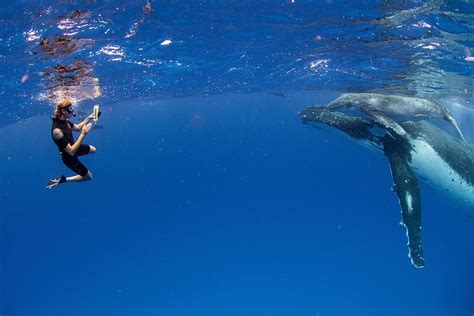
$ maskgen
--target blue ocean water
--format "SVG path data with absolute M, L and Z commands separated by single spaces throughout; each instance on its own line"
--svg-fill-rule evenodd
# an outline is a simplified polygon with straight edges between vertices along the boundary
M 238 1 L 96 1 L 13 1 L 1 5 L 0 75 L 4 83 L 0 89 L 0 315 L 19 315 L 471 315 L 474 311 L 474 238 L 472 218 L 432 191 L 428 185 L 422 185 L 424 269 L 416 269 L 410 264 L 398 201 L 391 189 L 392 181 L 387 158 L 329 130 L 306 127 L 296 114 L 309 106 L 326 104 L 344 92 L 380 92 L 436 99 L 453 111 L 469 141 L 474 144 L 473 83 L 474 7 L 471 1 Z M 51 116 L 56 101 L 64 96 L 76 100 L 77 122 L 98 103 L 102 106 L 101 129 L 92 129 L 84 141 L 97 147 L 97 153 L 80 159 L 94 173 L 94 181 L 61 185 L 48 192 L 44 187 L 50 178 L 71 172 L 63 165 L 50 136 Z M 50 75 L 56 65 L 69 65 L 79 59 L 89 65 L 81 83 Z M 44 40 L 55 41 L 60 36 L 75 41 L 48 52 Z

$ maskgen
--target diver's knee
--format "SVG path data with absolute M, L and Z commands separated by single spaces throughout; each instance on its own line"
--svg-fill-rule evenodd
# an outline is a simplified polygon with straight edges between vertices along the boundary
M 90 145 L 89 144 L 90 149 L 89 153 L 95 153 L 96 152 L 96 148 L 94 146 Z

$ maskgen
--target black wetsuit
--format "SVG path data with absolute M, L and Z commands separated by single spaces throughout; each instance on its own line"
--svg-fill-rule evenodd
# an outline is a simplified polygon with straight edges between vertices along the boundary
M 65 149 L 68 144 L 72 146 L 75 142 L 72 134 L 72 129 L 74 124 L 67 120 L 61 120 L 53 117 L 52 122 L 51 133 L 53 140 L 58 147 L 59 150 L 62 157 L 62 160 L 66 166 L 79 175 L 84 176 L 88 173 L 88 169 L 79 161 L 77 157 L 79 156 L 88 154 L 90 151 L 90 146 L 86 144 L 81 144 L 77 151 L 72 155 L 68 153 Z M 62 133 L 55 132 L 54 129 L 59 129 Z

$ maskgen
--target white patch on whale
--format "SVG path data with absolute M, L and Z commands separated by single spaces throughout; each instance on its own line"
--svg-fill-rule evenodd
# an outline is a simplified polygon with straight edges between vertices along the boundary
M 410 259 L 411 263 L 415 268 L 420 269 L 424 268 L 424 265 L 420 265 L 416 264 L 416 263 L 413 258 L 411 251 L 410 243 L 409 240 L 410 240 L 409 236 L 408 227 L 402 222 L 399 224 L 405 228 L 406 237 L 408 241 L 406 245 L 408 249 L 408 258 Z
M 410 194 L 407 190 L 405 198 L 407 203 L 408 209 L 408 211 L 411 213 L 409 214 L 413 213 L 413 199 L 411 194 Z
M 410 142 L 414 149 L 411 151 L 412 159 L 410 166 L 416 170 L 416 174 L 428 180 L 428 182 L 432 185 L 436 184 L 436 189 L 448 198 L 453 201 L 459 202 L 463 204 L 470 205 L 470 211 L 472 212 L 474 208 L 474 187 L 468 183 L 443 159 L 439 155 L 429 143 L 421 139 L 411 139 Z

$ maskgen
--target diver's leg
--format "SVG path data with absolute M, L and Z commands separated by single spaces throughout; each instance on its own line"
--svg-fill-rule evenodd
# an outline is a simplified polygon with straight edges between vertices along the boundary
M 55 187 L 60 184 L 68 182 L 78 182 L 89 181 L 93 179 L 93 175 L 90 171 L 86 171 L 88 172 L 83 176 L 79 175 L 76 175 L 68 177 L 63 176 L 50 180 L 48 184 L 46 186 L 47 189 L 51 189 Z
M 79 174 L 72 176 L 66 178 L 66 182 L 77 182 L 88 181 L 93 179 L 93 177 L 92 173 L 88 170 L 86 174 L 83 176 L 79 175 Z
M 46 187 L 47 189 L 51 189 L 60 184 L 67 182 L 80 182 L 92 180 L 93 176 L 91 172 L 78 160 L 76 156 L 72 156 L 65 153 L 62 156 L 62 160 L 65 165 L 70 169 L 76 173 L 76 175 L 68 177 L 63 176 L 50 180 Z M 82 146 L 81 151 L 82 156 L 91 152 L 95 152 L 96 150 L 94 146 L 87 145 Z
M 70 156 L 63 156 L 63 161 L 67 167 L 76 173 L 76 175 L 69 177 L 66 178 L 66 182 L 79 182 L 92 180 L 93 177 L 91 172 L 76 158 L 78 157 Z M 89 151 L 89 148 L 86 149 Z
M 96 152 L 96 148 L 94 146 L 87 144 L 81 144 L 75 155 L 76 157 L 90 154 Z

